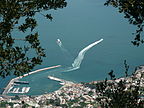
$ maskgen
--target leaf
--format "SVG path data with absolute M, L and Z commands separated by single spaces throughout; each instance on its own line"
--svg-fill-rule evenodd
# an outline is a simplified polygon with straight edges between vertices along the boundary
M 52 18 L 51 14 L 46 14 L 46 18 L 51 20 L 52 22 L 53 16 Z

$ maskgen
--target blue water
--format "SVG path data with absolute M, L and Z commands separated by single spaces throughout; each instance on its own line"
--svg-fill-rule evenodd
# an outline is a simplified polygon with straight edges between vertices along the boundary
M 47 78 L 48 75 L 52 75 L 57 77 L 76 82 L 86 82 L 96 80 L 100 80 L 104 79 L 109 76 L 106 74 L 113 69 L 115 73 L 118 77 L 124 75 L 124 66 L 123 61 L 126 59 L 130 67 L 129 73 L 134 72 L 135 66 L 144 65 L 144 59 L 143 55 L 144 51 L 144 45 L 137 47 L 133 46 L 130 42 L 135 37 L 131 34 L 137 29 L 132 25 L 129 25 L 128 20 L 123 18 L 123 14 L 118 13 L 116 9 L 112 7 L 107 7 L 103 5 L 106 0 L 73 0 L 68 2 L 68 6 L 63 9 L 49 11 L 47 12 L 52 14 L 54 18 L 52 22 L 47 20 L 43 20 L 42 16 L 38 14 L 36 17 L 39 21 L 39 25 L 37 29 L 39 31 L 41 44 L 46 50 L 47 57 L 45 58 L 43 64 L 34 68 L 37 69 L 46 67 L 60 64 L 64 67 L 70 66 L 78 55 L 79 51 L 91 43 L 102 38 L 105 40 L 91 49 L 85 54 L 85 57 L 81 65 L 80 69 L 74 71 L 68 72 L 62 72 L 61 69 L 52 70 L 40 72 L 24 78 L 20 80 L 25 80 L 30 82 L 30 87 L 31 87 L 30 91 L 27 95 L 37 95 L 42 94 L 46 92 L 52 92 L 53 90 L 57 90 L 60 86 L 58 82 L 52 81 Z M 62 40 L 64 47 L 70 52 L 71 56 L 61 51 L 60 47 L 57 45 L 56 41 L 58 38 Z

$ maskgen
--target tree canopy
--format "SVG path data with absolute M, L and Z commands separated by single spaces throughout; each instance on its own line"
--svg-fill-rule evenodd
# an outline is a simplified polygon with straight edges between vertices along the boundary
M 17 76 L 22 75 L 25 73 L 27 73 L 37 65 L 42 63 L 42 58 L 46 56 L 43 48 L 41 47 L 39 39 L 39 34 L 38 32 L 33 29 L 35 29 L 37 25 L 37 21 L 35 17 L 36 14 L 38 13 L 50 20 L 54 19 L 53 18 L 50 14 L 43 14 L 43 11 L 51 10 L 52 9 L 56 10 L 57 9 L 66 7 L 67 4 L 65 0 L 1 0 L 0 3 L 0 76 L 5 77 L 9 75 L 15 75 Z M 23 33 L 24 37 L 20 36 L 15 36 L 15 32 L 14 34 L 13 31 L 18 31 L 22 33 Z M 21 40 L 24 44 L 20 45 L 16 43 Z M 20 21 L 22 19 L 25 21 Z M 35 53 L 33 54 L 31 56 L 31 53 Z
M 104 4 L 108 6 L 109 5 L 114 6 L 112 7 L 118 8 L 118 9 L 120 13 L 124 13 L 124 17 L 128 19 L 129 23 L 135 25 L 137 28 L 136 32 L 132 34 L 136 35 L 135 36 L 134 40 L 132 42 L 134 45 L 139 46 L 139 44 L 144 43 L 143 37 L 144 23 L 144 0 L 106 0 L 108 1 Z

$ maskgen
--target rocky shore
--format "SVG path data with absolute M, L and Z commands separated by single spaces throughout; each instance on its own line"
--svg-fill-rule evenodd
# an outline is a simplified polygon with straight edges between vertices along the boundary
M 140 66 L 136 71 L 135 73 L 128 77 L 118 78 L 114 80 L 95 81 L 88 83 L 66 83 L 58 90 L 52 93 L 40 95 L 41 96 L 19 96 L 11 98 L 1 96 L 0 98 L 0 102 L 2 102 L 6 104 L 7 108 L 19 108 L 23 107 L 30 108 L 34 107 L 41 108 L 102 108 L 102 106 L 109 104 L 110 101 L 112 104 L 113 95 L 116 94 L 116 96 L 120 96 L 124 95 L 123 97 L 129 93 L 133 93 L 133 91 L 138 93 L 136 96 L 138 96 L 137 100 L 133 102 L 136 102 L 136 105 L 144 106 L 143 101 L 144 103 L 144 66 Z M 138 90 L 135 88 L 139 88 Z M 122 94 L 119 93 L 123 92 L 122 93 Z M 129 104 L 130 103 L 126 104 L 129 105 Z

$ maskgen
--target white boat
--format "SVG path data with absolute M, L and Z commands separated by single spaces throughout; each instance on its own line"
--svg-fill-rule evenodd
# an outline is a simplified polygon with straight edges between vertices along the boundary
M 60 39 L 56 39 L 58 40 L 56 41 L 59 46 L 63 45 L 62 44 L 61 40 Z

